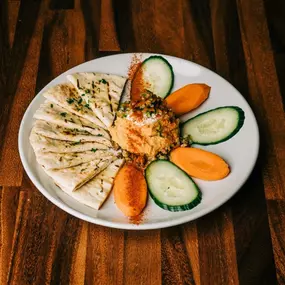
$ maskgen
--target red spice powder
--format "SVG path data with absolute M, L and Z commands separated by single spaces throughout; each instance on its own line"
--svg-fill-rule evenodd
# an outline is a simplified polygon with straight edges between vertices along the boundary
M 144 211 L 140 214 L 140 215 L 132 217 L 129 218 L 130 223 L 137 225 L 142 224 L 144 221 L 145 216 Z
M 132 81 L 131 88 L 131 100 L 133 101 L 137 101 L 141 99 L 141 94 L 145 91 L 146 87 L 146 82 L 144 82 L 143 77 L 142 71 L 141 71 L 140 67 L 142 63 L 142 55 L 140 54 L 134 54 L 131 60 L 131 62 L 128 73 L 128 79 Z
M 142 54 L 133 54 L 131 61 L 131 63 L 128 70 L 128 76 L 129 80 L 132 80 L 137 69 L 140 65 L 142 62 Z

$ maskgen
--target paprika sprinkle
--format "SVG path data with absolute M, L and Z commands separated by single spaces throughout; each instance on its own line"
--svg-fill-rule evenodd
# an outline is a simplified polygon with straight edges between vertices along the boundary
M 142 62 L 142 55 L 138 54 L 134 54 L 132 58 L 128 73 L 128 79 L 132 81 L 131 85 L 131 89 L 130 93 L 131 97 L 131 101 L 137 101 L 141 99 L 141 94 L 145 91 L 146 87 L 146 82 L 144 82 L 142 74 L 143 73 L 141 67 L 140 69 Z

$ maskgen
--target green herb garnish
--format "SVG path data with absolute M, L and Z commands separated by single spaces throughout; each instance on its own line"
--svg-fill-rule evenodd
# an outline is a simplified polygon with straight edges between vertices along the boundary
M 50 107 L 53 108 L 53 104 L 50 104 Z
M 100 137 L 104 136 L 101 134 L 96 135 L 99 137 Z
M 85 107 L 90 109 L 90 108 L 89 104 L 86 104 L 84 105 Z
M 66 117 L 67 112 L 66 114 L 66 112 L 63 112 L 59 114 L 62 115 L 60 116 Z
M 85 93 L 90 93 L 90 91 L 91 90 L 87 89 L 86 88 Z
M 72 104 L 74 101 L 74 99 L 70 98 L 69 98 L 66 100 L 68 104 Z
M 81 97 L 78 101 L 79 104 L 81 104 L 83 100 Z
M 92 148 L 91 151 L 95 153 L 97 150 L 96 148 Z
M 162 134 L 162 127 L 160 123 L 159 124 L 156 130 L 157 130 L 158 135 L 161 137 L 163 137 Z
M 107 84 L 108 83 L 105 79 L 101 79 L 100 81 L 99 79 L 99 83 Z
M 94 90 L 95 86 L 94 81 L 92 81 L 92 87 Z
M 78 142 L 74 142 L 70 144 L 72 145 L 77 145 L 81 143 L 80 139 Z
M 147 117 L 151 117 L 153 113 L 154 112 L 149 111 L 146 111 L 146 115 Z

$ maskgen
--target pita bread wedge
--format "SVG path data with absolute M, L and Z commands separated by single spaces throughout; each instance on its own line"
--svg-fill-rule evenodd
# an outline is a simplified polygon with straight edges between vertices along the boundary
M 102 205 L 109 195 L 112 189 L 113 185 L 114 179 L 120 168 L 123 165 L 124 161 L 123 159 L 118 159 L 113 162 L 104 170 L 88 182 L 81 187 L 75 191 L 67 193 L 72 197 L 79 202 L 98 210 Z
M 34 118 L 41 120 L 43 120 L 62 127 L 81 130 L 86 131 L 93 135 L 97 136 L 99 134 L 108 139 L 110 139 L 109 133 L 104 129 L 87 120 L 67 111 L 67 110 L 62 107 L 47 100 L 40 107 L 34 114 Z
M 67 153 L 78 152 L 91 151 L 91 149 L 103 150 L 107 150 L 110 148 L 104 144 L 103 144 L 95 142 L 77 142 L 67 141 L 57 140 L 40 135 L 36 134 L 33 128 L 30 135 L 30 142 L 35 152 L 40 152 L 38 151 L 44 152 Z
M 103 78 L 101 79 L 105 79 L 109 84 L 109 93 L 111 97 L 111 101 L 113 109 L 114 112 L 118 111 L 117 110 L 124 91 L 127 80 L 127 78 L 122 76 L 115 75 L 109 74 L 96 73 L 97 76 Z
M 112 146 L 112 145 L 111 141 L 99 135 L 95 136 L 86 131 L 76 129 L 72 129 L 61 127 L 57 125 L 40 120 L 37 120 L 33 128 L 34 132 L 40 135 L 58 140 L 71 141 L 75 143 L 85 142 L 89 141 L 90 142 L 96 142 L 104 144 L 110 147 Z
M 60 84 L 53 87 L 44 92 L 42 95 L 50 101 L 61 106 L 70 112 L 73 113 L 90 121 L 96 125 L 101 127 L 106 128 L 106 127 L 97 117 L 92 111 L 84 98 L 84 96 L 80 96 L 76 88 L 70 83 Z
M 77 73 L 67 76 L 68 79 L 79 92 L 82 95 L 98 118 L 108 127 L 112 125 L 124 87 L 126 80 L 126 78 L 120 76 L 104 74 L 96 73 Z
M 46 170 L 53 169 L 59 169 L 66 168 L 74 166 L 94 160 L 107 158 L 113 155 L 116 156 L 118 155 L 118 152 L 111 150 L 102 150 L 92 149 L 93 151 L 82 152 L 72 153 L 63 153 L 41 152 L 36 152 L 36 158 L 39 164 L 43 166 Z
M 56 169 L 58 170 L 52 169 L 48 170 L 44 169 L 48 176 L 50 176 L 59 187 L 66 192 L 70 193 L 83 185 L 95 176 L 102 171 L 108 166 L 109 166 L 112 161 L 116 159 L 113 155 L 104 159 L 97 159 L 92 161 L 68 168 L 60 169 Z

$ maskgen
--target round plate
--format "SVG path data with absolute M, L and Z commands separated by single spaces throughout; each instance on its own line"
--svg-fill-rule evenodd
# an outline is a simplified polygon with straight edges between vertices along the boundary
M 45 98 L 41 94 L 49 88 L 57 84 L 67 82 L 66 75 L 77 72 L 97 72 L 110 73 L 127 76 L 133 54 L 118 54 L 89 61 L 73 68 L 62 74 L 49 83 L 33 100 L 26 111 L 21 123 L 19 134 L 19 152 L 25 170 L 34 184 L 47 199 L 65 211 L 79 218 L 93 223 L 110 227 L 125 229 L 152 229 L 173 226 L 196 219 L 212 211 L 224 203 L 236 193 L 248 178 L 255 164 L 259 148 L 259 135 L 257 123 L 251 108 L 242 96 L 231 84 L 215 73 L 195 63 L 171 56 L 163 55 L 173 67 L 175 78 L 173 91 L 189 83 L 205 83 L 212 87 L 209 98 L 203 105 L 196 110 L 182 117 L 183 121 L 205 111 L 222 106 L 233 105 L 241 107 L 245 113 L 245 124 L 236 136 L 225 142 L 213 146 L 199 147 L 213 152 L 224 158 L 231 167 L 231 174 L 226 178 L 219 181 L 209 182 L 195 179 L 203 194 L 202 202 L 192 210 L 181 212 L 170 212 L 162 209 L 155 204 L 150 197 L 144 213 L 143 221 L 139 225 L 134 224 L 116 208 L 112 193 L 99 211 L 95 210 L 76 201 L 61 191 L 45 173 L 37 162 L 32 148 L 29 142 L 29 135 L 34 122 L 33 115 Z M 144 59 L 153 54 L 140 54 Z

